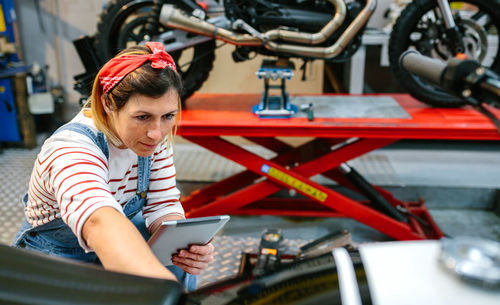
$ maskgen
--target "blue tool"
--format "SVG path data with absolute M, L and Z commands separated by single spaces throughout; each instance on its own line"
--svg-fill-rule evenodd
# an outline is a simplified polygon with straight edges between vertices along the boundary
M 256 74 L 259 79 L 264 79 L 265 89 L 261 96 L 260 102 L 252 107 L 252 112 L 263 118 L 288 118 L 298 112 L 298 107 L 290 103 L 289 95 L 286 91 L 285 84 L 286 79 L 290 80 L 294 75 L 293 71 L 294 67 L 293 63 L 287 60 L 264 60 Z M 269 95 L 269 89 L 280 89 L 281 91 L 279 95 Z M 279 79 L 281 80 L 280 84 L 270 84 L 270 80 L 275 81 Z

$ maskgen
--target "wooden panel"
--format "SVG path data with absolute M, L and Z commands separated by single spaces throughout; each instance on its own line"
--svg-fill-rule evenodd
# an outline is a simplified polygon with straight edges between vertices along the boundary
M 17 110 L 18 118 L 18 123 L 19 125 L 23 143 L 26 148 L 33 148 L 37 146 L 35 125 L 33 117 L 29 110 L 27 98 L 28 96 L 26 81 L 26 73 L 17 73 L 13 79 L 14 83 L 13 88 Z

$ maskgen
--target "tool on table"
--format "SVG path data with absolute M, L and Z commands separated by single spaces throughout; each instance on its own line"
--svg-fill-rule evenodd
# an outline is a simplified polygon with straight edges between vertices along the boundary
M 281 229 L 268 229 L 262 234 L 259 249 L 258 257 L 256 265 L 254 269 L 254 275 L 258 275 L 270 270 L 274 269 L 279 266 L 281 261 L 280 244 L 283 240 L 282 231 Z
M 303 112 L 307 113 L 307 117 L 309 121 L 313 121 L 314 117 L 313 104 L 311 103 L 307 103 L 309 104 L 304 104 L 300 105 L 300 110 Z

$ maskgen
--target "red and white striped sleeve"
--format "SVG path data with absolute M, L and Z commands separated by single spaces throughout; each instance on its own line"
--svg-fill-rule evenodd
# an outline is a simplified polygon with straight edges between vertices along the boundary
M 86 244 L 82 237 L 82 228 L 84 223 L 93 212 L 99 208 L 106 206 L 112 207 L 123 214 L 122 208 L 111 193 L 109 186 L 109 178 L 108 161 L 99 147 L 88 137 L 76 132 L 66 130 L 54 135 L 47 144 L 47 149 L 43 149 L 36 162 L 39 162 L 39 172 L 44 183 L 52 192 L 59 206 L 61 218 L 72 230 L 78 238 L 80 246 L 87 251 L 93 251 Z
M 176 174 L 173 156 L 173 150 L 164 143 L 159 148 L 152 157 L 151 170 L 150 174 L 149 187 L 147 198 L 147 203 L 143 209 L 143 214 L 148 228 L 156 219 L 168 214 L 177 214 L 184 215 L 184 211 L 180 202 L 180 192 L 176 186 Z

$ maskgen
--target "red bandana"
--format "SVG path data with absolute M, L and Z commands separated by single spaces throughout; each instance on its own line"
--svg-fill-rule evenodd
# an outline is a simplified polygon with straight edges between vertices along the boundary
M 176 72 L 176 68 L 173 58 L 165 51 L 163 43 L 157 42 L 147 42 L 146 46 L 153 51 L 153 54 L 135 55 L 126 55 L 118 57 L 112 59 L 103 66 L 99 75 L 99 80 L 104 93 L 108 93 L 120 81 L 127 75 L 138 68 L 147 61 L 151 61 L 151 66 L 156 69 L 163 69 L 168 66 Z

